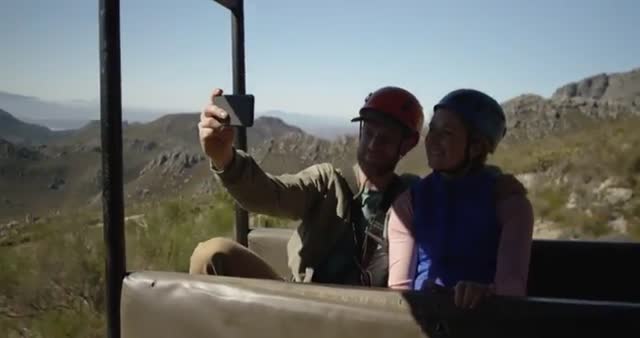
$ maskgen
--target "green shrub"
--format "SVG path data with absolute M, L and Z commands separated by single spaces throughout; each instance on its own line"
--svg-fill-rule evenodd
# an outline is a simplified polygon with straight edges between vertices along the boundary
M 566 188 L 560 187 L 546 186 L 546 187 L 532 191 L 530 197 L 533 205 L 536 218 L 545 219 L 553 219 L 559 215 L 565 208 L 569 195 Z
M 0 337 L 16 335 L 24 328 L 28 328 L 30 337 L 104 337 L 104 255 L 103 228 L 97 226 L 101 215 L 79 213 L 70 216 L 56 218 L 45 224 L 39 224 L 28 229 L 32 234 L 32 240 L 23 244 L 0 247 L 0 284 L 2 288 L 0 298 Z M 219 193 L 211 198 L 200 200 L 172 200 L 149 205 L 143 218 L 126 222 L 127 266 L 129 270 L 149 269 L 187 272 L 191 253 L 197 243 L 215 236 L 229 236 L 233 228 L 234 212 L 232 200 L 226 194 Z M 18 318 L 8 318 L 9 313 L 1 312 L 5 308 Z

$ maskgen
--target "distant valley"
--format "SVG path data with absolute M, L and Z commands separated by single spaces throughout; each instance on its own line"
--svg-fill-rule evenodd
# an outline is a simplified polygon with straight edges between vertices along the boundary
M 625 228 L 640 216 L 640 205 L 634 215 L 638 192 L 633 172 L 611 175 L 603 169 L 587 183 L 568 182 L 603 165 L 596 163 L 573 163 L 573 157 L 581 150 L 575 147 L 583 141 L 582 149 L 593 144 L 583 144 L 587 141 L 604 143 L 619 138 L 619 149 L 607 150 L 610 154 L 628 152 L 629 164 L 634 161 L 637 138 L 632 130 L 619 126 L 632 126 L 640 115 L 640 68 L 623 73 L 599 74 L 560 86 L 552 97 L 546 98 L 527 93 L 503 102 L 508 121 L 508 136 L 492 161 L 517 174 L 528 184 L 534 197 L 544 199 L 543 189 L 562 190 L 560 208 L 565 210 L 570 198 L 577 204 L 580 199 L 601 198 L 600 203 L 613 199 L 612 214 L 602 223 L 625 222 Z M 101 185 L 100 129 L 97 121 L 89 122 L 79 128 L 60 131 L 16 118 L 10 110 L 0 106 L 0 204 L 0 223 L 36 219 L 80 208 L 99 209 Z M 196 128 L 198 113 L 166 115 L 148 122 L 125 123 L 123 130 L 125 190 L 128 204 L 148 200 L 160 200 L 169 196 L 206 196 L 218 188 L 198 144 Z M 295 172 L 315 163 L 331 162 L 350 176 L 357 145 L 357 131 L 344 126 L 345 136 L 318 131 L 314 134 L 307 131 L 317 120 L 300 115 L 274 111 L 271 116 L 261 113 L 248 133 L 249 150 L 266 171 L 276 174 Z M 423 174 L 428 172 L 423 148 L 420 144 L 401 161 L 399 170 Z M 605 135 L 597 137 L 608 128 L 620 134 L 613 138 Z M 557 186 L 544 188 L 542 183 L 560 180 Z M 621 202 L 614 197 L 607 197 L 606 191 L 621 194 Z M 595 186 L 587 193 L 577 191 L 590 184 Z

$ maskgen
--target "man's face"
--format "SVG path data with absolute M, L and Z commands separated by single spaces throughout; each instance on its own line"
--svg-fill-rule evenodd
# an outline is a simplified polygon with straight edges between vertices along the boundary
M 393 171 L 400 157 L 403 146 L 403 142 L 405 139 L 403 131 L 400 127 L 376 120 L 367 120 L 363 121 L 357 155 L 359 164 L 364 173 L 369 177 L 381 176 Z

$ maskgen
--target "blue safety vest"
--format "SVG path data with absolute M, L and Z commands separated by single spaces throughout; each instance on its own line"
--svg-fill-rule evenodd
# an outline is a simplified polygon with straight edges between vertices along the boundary
M 426 281 L 432 281 L 442 286 L 453 287 L 461 280 L 490 284 L 494 281 L 500 232 L 496 209 L 495 187 L 498 174 L 494 171 L 484 168 L 461 177 L 449 178 L 435 171 L 411 187 L 413 212 L 413 225 L 418 254 L 417 269 L 413 287 L 416 291 L 422 289 Z

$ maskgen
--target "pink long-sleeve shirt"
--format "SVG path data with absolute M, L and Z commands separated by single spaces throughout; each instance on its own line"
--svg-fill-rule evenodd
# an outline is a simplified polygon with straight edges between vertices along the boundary
M 499 243 L 496 272 L 494 282 L 495 292 L 500 295 L 519 296 L 525 296 L 526 292 L 533 227 L 533 212 L 532 207 L 521 187 L 514 190 L 520 193 L 513 193 L 514 189 L 506 188 L 506 193 L 498 197 L 497 208 L 498 219 L 501 226 L 501 235 Z M 389 220 L 389 276 L 388 283 L 390 288 L 397 289 L 411 289 L 416 273 L 417 255 L 417 247 L 413 235 L 413 211 L 410 191 L 405 191 L 393 204 Z M 506 185 L 518 184 L 512 178 Z

